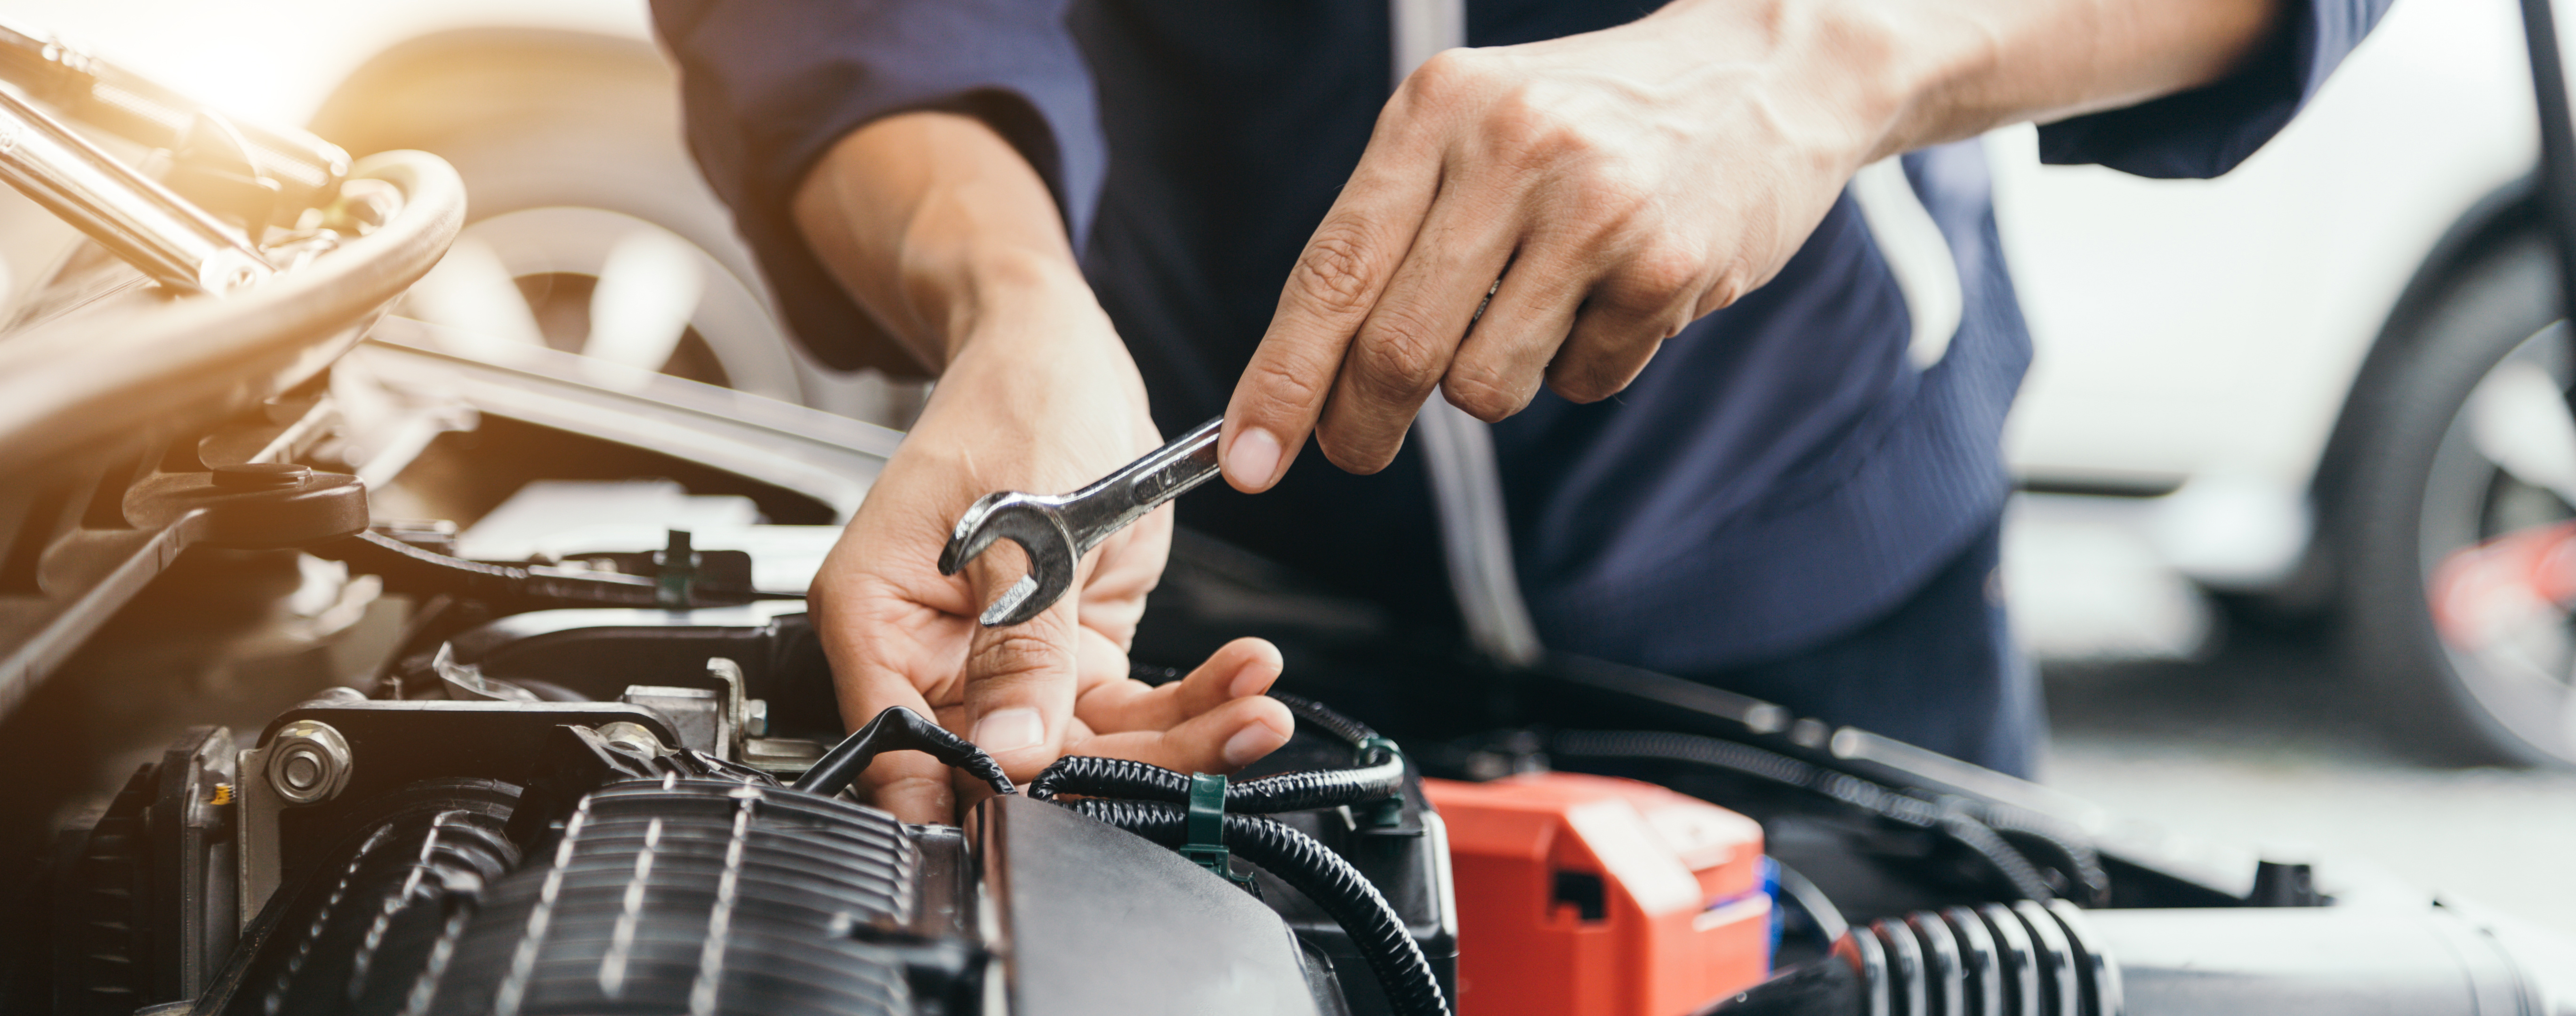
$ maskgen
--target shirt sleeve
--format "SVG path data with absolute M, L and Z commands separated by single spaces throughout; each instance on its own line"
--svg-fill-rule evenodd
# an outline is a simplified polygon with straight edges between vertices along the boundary
M 2039 127 L 2041 161 L 2051 164 L 2093 163 L 2152 178 L 2209 178 L 2228 172 L 2257 150 L 2289 122 L 2384 14 L 2392 0 L 2288 0 L 2285 23 L 2265 49 L 2240 70 L 2217 83 L 2129 107 L 2079 117 Z
M 789 205 L 802 178 L 841 137 L 878 118 L 911 111 L 944 110 L 980 117 L 1013 145 L 1047 181 L 1079 250 L 1105 170 L 1105 150 L 1090 76 L 1065 22 L 1066 0 L 651 0 L 657 30 L 679 67 L 686 132 L 691 150 L 717 195 L 730 206 L 791 331 L 826 364 L 843 369 L 872 367 L 901 375 L 922 375 L 925 368 L 840 289 L 796 228 Z

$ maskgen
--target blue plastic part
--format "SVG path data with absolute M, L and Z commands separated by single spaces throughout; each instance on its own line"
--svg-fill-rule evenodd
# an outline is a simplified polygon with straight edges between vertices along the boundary
M 1760 891 L 1770 898 L 1769 929 L 1763 968 L 1767 971 L 1773 969 L 1784 932 L 1784 914 L 1780 899 L 1779 864 L 1766 854 L 1759 862 Z

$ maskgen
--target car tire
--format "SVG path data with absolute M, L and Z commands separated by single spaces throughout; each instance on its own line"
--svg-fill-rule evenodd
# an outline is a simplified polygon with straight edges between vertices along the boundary
M 703 288 L 685 334 L 648 368 L 900 428 L 909 424 L 926 393 L 921 385 L 827 368 L 797 349 L 763 291 L 752 256 L 734 231 L 730 213 L 708 188 L 682 142 L 676 78 L 662 55 L 647 42 L 575 32 L 526 29 L 477 29 L 428 36 L 403 43 L 372 60 L 341 85 L 312 121 L 314 132 L 359 153 L 396 148 L 428 150 L 455 165 L 469 188 L 469 221 L 456 254 L 497 264 L 499 271 L 466 272 L 467 286 L 499 291 L 483 302 L 502 303 L 514 281 L 526 307 L 486 307 L 535 330 L 552 347 L 581 352 L 591 328 L 594 291 L 624 248 L 646 247 L 643 264 L 694 266 Z M 427 299 L 444 280 L 434 278 L 406 309 L 435 320 Z
M 2451 765 L 2576 765 L 2576 690 L 2565 658 L 2507 663 L 2457 637 L 2459 622 L 2435 607 L 2436 579 L 2452 584 L 2456 566 L 2503 536 L 2558 524 L 2575 514 L 2561 497 L 2524 482 L 2480 450 L 2472 404 L 2501 370 L 2540 366 L 2562 392 L 2569 379 L 2566 335 L 2557 326 L 2556 259 L 2537 234 L 2523 231 L 2478 246 L 2394 324 L 2355 386 L 2337 442 L 2346 452 L 2318 489 L 2333 525 L 2338 566 L 2340 649 L 2396 742 L 2426 761 Z M 2568 629 L 2564 607 L 2527 627 L 2543 635 Z M 2563 415 L 2564 399 L 2548 400 Z

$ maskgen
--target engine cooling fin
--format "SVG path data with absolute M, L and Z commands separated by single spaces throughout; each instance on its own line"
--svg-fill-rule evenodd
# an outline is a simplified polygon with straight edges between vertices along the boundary
M 917 851 L 892 815 L 789 789 L 673 777 L 604 787 L 575 810 L 552 845 L 539 845 L 528 864 L 493 886 L 445 959 L 427 972 L 409 1011 L 437 1014 L 551 1014 L 635 1012 L 793 1016 L 809 1013 L 910 1013 L 927 1008 L 916 993 L 967 987 L 977 960 L 953 944 L 927 942 L 910 935 Z

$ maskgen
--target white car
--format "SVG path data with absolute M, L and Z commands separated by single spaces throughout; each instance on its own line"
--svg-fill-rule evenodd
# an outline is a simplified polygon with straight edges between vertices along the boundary
M 2147 181 L 2096 167 L 2039 167 L 2028 129 L 1996 136 L 1999 220 L 2038 352 L 2007 434 L 2008 457 L 2027 489 L 2094 497 L 2027 497 L 2021 507 L 2011 577 L 2075 595 L 2016 595 L 2026 623 L 2044 625 L 2086 598 L 2051 553 L 2099 565 L 2103 556 L 2062 534 L 2081 527 L 2137 533 L 2158 563 L 2209 589 L 2333 620 L 2355 677 L 2408 740 L 2447 762 L 2576 761 L 2576 694 L 2571 694 L 2567 567 L 2553 561 L 2576 490 L 2576 430 L 2568 422 L 2569 355 L 2559 334 L 2555 268 L 2532 187 L 2539 125 L 2525 38 L 2515 0 L 2406 0 L 2397 5 L 2292 124 L 2236 171 L 2213 181 Z M 2157 622 L 2157 600 L 2094 600 L 2134 608 L 2133 622 Z M 2164 604 L 2167 635 L 2188 647 L 2191 623 Z
M 2561 397 L 2570 359 L 2553 332 L 2552 265 L 2527 186 L 2537 152 L 2533 92 L 2514 0 L 2405 0 L 2281 135 L 2234 173 L 2215 181 L 2149 181 L 2094 167 L 2039 167 L 2028 128 L 1992 138 L 2002 231 L 2039 351 L 2006 439 L 2024 487 L 2007 552 L 2015 608 L 2042 653 L 2189 652 L 2207 630 L 2200 589 L 2333 616 L 2390 716 L 2428 748 L 2461 761 L 2576 762 L 2576 716 L 2564 601 L 2576 591 L 2552 566 L 2576 492 L 2576 435 Z M 469 183 L 472 222 L 456 251 L 404 306 L 464 341 L 539 342 L 901 426 L 923 390 L 826 369 L 785 339 L 752 263 L 680 144 L 673 74 L 653 44 L 642 0 L 187 3 L 180 0 L 7 0 L 0 17 L 84 42 L 109 59 L 253 120 L 303 124 L 353 152 L 423 148 L 455 162 Z M 22 291 L 64 232 L 11 230 L 0 250 Z M 2122 570 L 2171 595 L 2142 599 L 2101 592 Z

